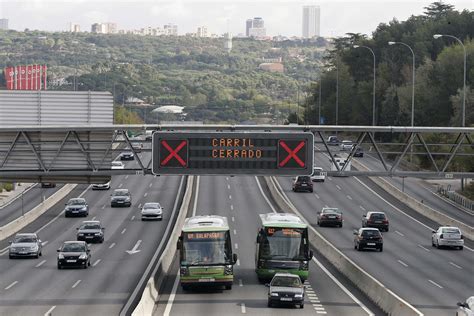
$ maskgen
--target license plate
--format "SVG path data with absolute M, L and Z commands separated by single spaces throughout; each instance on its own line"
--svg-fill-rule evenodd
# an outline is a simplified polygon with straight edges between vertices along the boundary
M 200 281 L 198 282 L 213 282 L 216 280 L 213 278 L 203 278 L 198 280 Z
M 121 204 L 125 202 L 122 201 L 117 201 L 117 203 Z
M 381 224 L 383 222 L 381 221 L 375 221 L 376 224 Z
M 367 243 L 368 246 L 374 246 L 376 244 L 374 243 Z
M 93 238 L 93 236 L 86 236 L 86 238 Z
M 19 254 L 27 254 L 27 252 L 19 252 Z
M 76 262 L 76 260 L 67 260 L 68 263 L 72 263 Z
M 302 186 L 307 186 L 307 184 L 302 184 Z
M 72 213 L 78 213 L 78 211 L 72 211 Z
M 284 301 L 292 301 L 292 298 L 283 298 L 283 297 L 279 300 Z
M 328 218 L 333 219 L 337 218 L 334 216 L 329 216 Z

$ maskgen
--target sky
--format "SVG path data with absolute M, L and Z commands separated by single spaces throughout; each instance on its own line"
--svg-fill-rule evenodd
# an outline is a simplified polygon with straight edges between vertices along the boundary
M 380 0 L 344 0 L 318 1 L 296 0 L 129 0 L 0 0 L 0 18 L 9 18 L 9 28 L 21 31 L 25 29 L 52 31 L 65 31 L 69 29 L 69 23 L 79 24 L 82 31 L 90 31 L 91 24 L 99 22 L 116 22 L 118 29 L 128 30 L 146 27 L 160 27 L 168 23 L 178 24 L 178 34 L 196 32 L 198 26 L 206 26 L 209 33 L 222 34 L 229 31 L 234 35 L 245 32 L 245 22 L 247 18 L 260 17 L 264 18 L 267 35 L 302 36 L 302 5 L 319 5 L 321 12 L 321 36 L 341 36 L 349 32 L 370 35 L 380 23 L 387 23 L 395 18 L 401 22 L 413 15 L 422 14 L 426 6 L 435 1 L 413 0 L 386 1 Z M 474 0 L 443 1 L 454 6 L 456 10 L 473 10 Z

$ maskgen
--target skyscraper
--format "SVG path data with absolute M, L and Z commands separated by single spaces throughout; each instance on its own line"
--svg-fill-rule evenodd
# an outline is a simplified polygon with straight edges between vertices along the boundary
M 1 19 L 0 20 L 0 30 L 8 30 L 8 19 L 3 18 Z
M 311 38 L 316 36 L 320 36 L 320 6 L 303 6 L 303 15 L 302 36 L 305 38 Z
M 252 19 L 248 19 L 246 22 L 246 36 L 249 37 L 255 37 L 257 38 L 266 36 L 266 30 L 264 26 L 264 20 L 260 17 L 256 17 Z
M 251 19 L 247 19 L 246 22 L 246 33 L 245 33 L 248 38 L 249 36 L 249 31 L 251 27 L 252 29 L 253 24 L 253 20 Z

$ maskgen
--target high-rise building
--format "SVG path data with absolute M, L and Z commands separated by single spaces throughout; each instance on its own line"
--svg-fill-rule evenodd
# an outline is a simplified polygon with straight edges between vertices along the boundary
M 250 36 L 249 31 L 251 27 L 252 29 L 253 25 L 253 20 L 251 19 L 247 19 L 246 22 L 246 33 L 245 33 L 248 38 Z
M 226 49 L 227 53 L 230 53 L 232 49 L 232 37 L 231 33 L 227 32 L 224 36 L 225 41 L 224 44 L 224 48 Z
M 302 36 L 305 38 L 311 38 L 316 36 L 319 37 L 320 35 L 320 6 L 303 6 L 303 15 Z
M 255 37 L 257 38 L 266 36 L 266 30 L 264 26 L 264 20 L 260 17 L 256 17 L 251 20 L 247 20 L 246 25 L 246 33 L 247 37 Z
M 199 37 L 208 37 L 208 31 L 206 26 L 201 26 L 197 28 L 197 31 L 196 36 Z
M 75 33 L 77 33 L 81 32 L 80 29 L 80 25 L 78 24 L 70 23 L 70 32 Z
M 116 23 L 108 22 L 106 23 L 96 23 L 92 24 L 91 28 L 91 32 L 93 33 L 102 34 L 113 34 L 117 33 L 117 25 Z
M 8 30 L 8 19 L 3 18 L 1 19 L 0 20 L 0 30 Z
M 106 22 L 108 23 L 104 23 L 105 27 L 105 30 L 106 34 L 116 34 L 117 32 L 117 24 L 112 22 Z
M 166 35 L 177 36 L 178 34 L 178 29 L 177 25 L 169 23 L 165 25 L 164 26 L 164 32 Z

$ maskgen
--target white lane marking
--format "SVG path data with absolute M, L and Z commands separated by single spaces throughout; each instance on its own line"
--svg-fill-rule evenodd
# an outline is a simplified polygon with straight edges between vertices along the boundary
M 135 215 L 131 217 L 131 221 L 133 221 L 135 219 Z
M 314 192 L 314 196 L 318 199 L 320 199 L 319 195 L 315 193 Z
M 121 188 L 123 185 L 123 183 L 120 183 L 118 187 L 119 188 Z
M 52 311 L 56 308 L 56 306 L 52 306 L 44 315 L 45 316 L 50 316 L 52 315 Z
M 109 247 L 109 249 L 113 248 L 116 244 L 117 243 L 112 243 Z
M 106 205 L 104 205 L 100 208 L 105 209 Z
M 241 313 L 245 314 L 246 312 L 246 310 L 245 303 L 241 303 Z
M 229 179 L 229 177 L 226 177 L 227 182 Z
M 122 234 L 124 234 L 126 230 L 126 228 L 124 228 L 121 233 Z
M 327 179 L 331 181 L 333 180 L 331 176 L 330 178 L 328 175 Z
M 237 232 L 234 228 L 233 232 L 235 236 L 237 233 Z
M 314 307 L 315 310 L 319 311 L 323 311 L 326 310 L 322 307 Z
M 72 286 L 72 288 L 78 287 L 76 286 L 82 281 L 80 280 L 76 281 Z
M 317 314 L 327 314 L 327 312 L 325 311 L 316 311 Z
M 63 215 L 64 211 L 61 211 L 60 213 L 47 223 L 41 227 L 36 231 L 34 232 L 37 234 L 43 230 L 45 228 L 51 224 L 55 221 L 61 216 Z M 90 189 L 92 185 L 91 183 L 78 197 L 80 198 Z
M 234 210 L 234 207 L 232 203 L 230 206 L 231 211 L 232 210 Z
M 347 195 L 347 198 L 350 200 L 352 200 L 352 197 L 349 195 Z
M 147 197 L 148 193 L 147 191 L 145 194 L 144 192 L 144 197 Z
M 169 296 L 168 300 L 163 316 L 169 316 L 174 300 L 175 299 L 178 286 L 180 278 L 179 275 L 179 270 L 178 272 L 173 285 L 172 290 Z
M 200 182 L 200 176 L 197 176 L 196 183 L 196 191 L 195 193 L 193 207 L 192 216 L 196 216 L 197 204 L 199 192 Z
M 243 286 L 243 282 L 242 279 L 239 279 L 239 286 L 242 287 Z
M 14 286 L 18 283 L 18 281 L 14 281 L 14 282 L 10 284 L 10 285 L 5 288 L 5 290 L 8 290 Z
M 360 180 L 356 177 L 353 178 L 365 187 L 365 188 L 376 196 L 394 209 L 424 227 L 430 230 L 430 231 L 434 231 L 435 229 L 427 225 L 416 219 L 410 215 L 404 212 L 400 209 L 385 199 L 373 190 Z M 465 248 L 473 252 L 474 252 L 474 249 L 470 248 L 471 247 L 464 246 L 464 248 Z
M 231 218 L 232 222 L 235 222 L 235 218 L 232 216 Z
M 459 269 L 464 269 L 462 267 L 452 262 L 450 262 L 448 263 L 455 267 Z
M 96 218 L 96 216 L 95 216 L 90 220 L 94 221 Z
M 48 244 L 48 241 L 44 241 L 43 243 L 42 241 L 42 246 L 44 246 Z
M 238 249 L 238 245 L 239 244 L 235 243 L 235 249 Z
M 323 305 L 321 304 L 311 304 L 315 307 L 323 307 Z
M 402 233 L 396 230 L 395 233 L 396 233 L 401 236 L 403 237 L 406 236 Z
M 423 249 L 428 252 L 430 252 L 430 250 L 419 244 L 418 243 L 418 247 L 422 248 Z
M 238 259 L 236 264 L 239 266 L 240 266 L 240 259 Z
M 270 202 L 268 198 L 263 191 L 263 190 L 257 177 L 256 175 L 255 178 L 255 179 L 259 188 L 260 191 L 265 200 L 275 214 L 276 212 L 276 211 L 274 207 Z
M 429 282 L 441 289 L 444 288 L 442 286 L 435 282 L 431 280 L 428 280 Z
M 227 187 L 230 191 L 230 185 L 228 183 Z
M 101 262 L 101 259 L 99 259 L 95 262 L 94 262 L 93 266 L 95 267 L 97 265 Z
M 362 206 L 361 205 L 359 206 L 361 210 L 366 211 L 366 209 Z
M 142 206 L 142 203 L 141 202 L 138 206 L 139 210 Z
M 35 266 L 35 267 L 39 267 L 45 263 L 46 261 L 47 260 L 42 260 L 42 261 Z
M 127 175 L 126 174 L 125 179 L 128 179 L 129 175 Z
M 229 195 L 229 199 L 232 199 L 232 197 L 233 196 Z
M 154 183 L 150 183 L 149 186 L 149 188 L 151 188 L 153 184 Z
M 406 267 L 408 267 L 408 265 L 402 261 L 401 260 L 397 260 L 400 264 Z
M 341 187 L 338 185 L 336 185 L 337 189 L 340 190 L 341 190 Z

